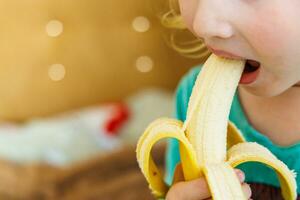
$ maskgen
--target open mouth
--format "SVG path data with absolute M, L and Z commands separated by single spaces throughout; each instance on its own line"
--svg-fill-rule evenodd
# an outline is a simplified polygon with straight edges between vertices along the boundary
M 250 73 L 255 71 L 258 70 L 259 66 L 260 68 L 260 63 L 256 61 L 252 60 L 247 60 L 245 66 L 243 73 Z
M 261 64 L 257 61 L 253 60 L 247 60 L 245 64 L 244 70 L 239 83 L 244 84 L 249 84 L 255 81 L 257 78 L 259 74 Z

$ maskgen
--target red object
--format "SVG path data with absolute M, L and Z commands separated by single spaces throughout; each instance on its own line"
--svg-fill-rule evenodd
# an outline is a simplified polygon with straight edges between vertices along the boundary
M 104 125 L 105 127 L 106 133 L 109 135 L 115 135 L 119 132 L 118 131 L 127 120 L 128 120 L 129 116 L 129 111 L 128 106 L 122 103 L 118 103 L 120 104 L 116 104 L 113 112 L 112 115 L 107 121 Z

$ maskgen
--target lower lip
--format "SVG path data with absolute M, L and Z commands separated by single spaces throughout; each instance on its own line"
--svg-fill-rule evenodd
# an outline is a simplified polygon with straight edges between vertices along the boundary
M 250 84 L 254 82 L 257 78 L 259 74 L 261 66 L 255 71 L 247 73 L 243 73 L 239 82 L 241 84 Z

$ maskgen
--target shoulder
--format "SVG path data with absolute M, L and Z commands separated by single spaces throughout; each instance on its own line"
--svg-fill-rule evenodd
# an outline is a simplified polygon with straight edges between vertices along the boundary
M 186 111 L 188 104 L 189 98 L 192 92 L 192 90 L 198 75 L 200 73 L 202 66 L 203 65 L 199 65 L 189 70 L 183 77 L 179 83 L 179 84 L 176 90 L 175 97 L 175 103 L 176 109 L 175 107 L 176 113 L 176 118 L 183 121 L 185 120 Z

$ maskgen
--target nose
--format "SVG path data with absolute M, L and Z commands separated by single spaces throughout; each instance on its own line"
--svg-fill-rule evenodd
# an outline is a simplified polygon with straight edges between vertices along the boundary
M 227 39 L 234 35 L 234 31 L 232 26 L 230 22 L 228 13 L 224 0 L 202 0 L 197 2 L 198 3 L 193 22 L 192 27 L 193 25 L 193 31 L 195 35 L 207 41 L 214 39 L 212 38 Z

